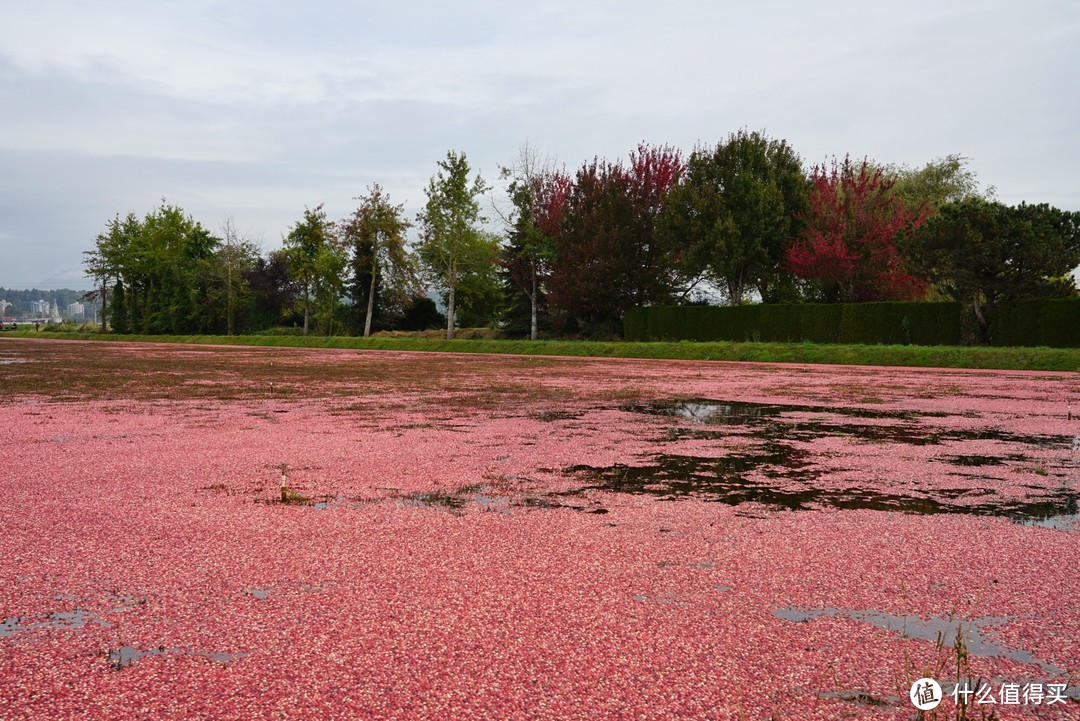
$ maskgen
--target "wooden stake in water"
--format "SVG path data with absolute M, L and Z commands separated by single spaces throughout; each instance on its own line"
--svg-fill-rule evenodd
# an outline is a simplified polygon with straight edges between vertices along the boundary
M 280 480 L 280 487 L 281 503 L 287 503 L 288 490 L 286 484 L 286 464 L 282 463 L 280 467 L 281 471 Z

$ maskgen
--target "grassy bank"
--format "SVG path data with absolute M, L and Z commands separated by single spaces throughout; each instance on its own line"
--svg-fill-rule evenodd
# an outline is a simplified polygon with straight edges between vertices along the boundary
M 331 348 L 408 351 L 696 360 L 955 368 L 1059 371 L 1080 372 L 1080 349 L 857 345 L 732 342 L 651 342 L 635 343 L 625 342 L 494 340 L 443 340 L 423 338 L 374 338 L 294 336 L 153 336 L 21 331 L 8 332 L 1 337 L 137 342 L 215 344 L 249 346 Z

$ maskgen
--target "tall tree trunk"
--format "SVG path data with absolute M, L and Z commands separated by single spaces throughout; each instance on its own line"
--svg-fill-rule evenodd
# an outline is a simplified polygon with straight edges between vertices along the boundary
M 309 325 L 309 289 L 307 284 L 304 285 L 304 310 L 303 331 L 303 335 L 307 336 Z
M 106 312 L 107 308 L 107 279 L 105 275 L 101 275 L 102 284 L 101 295 L 101 332 L 106 334 L 107 330 Z
M 233 271 L 231 259 L 227 264 L 227 335 L 232 336 L 234 333 L 235 293 L 235 288 L 233 287 L 232 272 Z
M 452 340 L 454 333 L 455 299 L 455 285 L 450 283 L 448 294 L 447 323 L 447 340 Z
M 369 290 L 364 333 L 364 337 L 370 336 L 373 318 L 374 302 L 376 287 L 376 276 L 378 268 L 377 264 L 373 259 L 372 268 L 372 276 Z
M 973 306 L 979 327 L 979 339 L 981 343 L 990 344 L 990 339 L 988 317 L 992 308 L 993 302 L 991 297 L 987 295 L 985 306 L 980 303 L 980 291 L 976 290 L 973 295 Z
M 532 291 L 530 296 L 531 312 L 531 325 L 530 340 L 537 340 L 538 330 L 537 306 L 538 298 L 538 286 L 537 275 L 534 268 L 532 275 Z

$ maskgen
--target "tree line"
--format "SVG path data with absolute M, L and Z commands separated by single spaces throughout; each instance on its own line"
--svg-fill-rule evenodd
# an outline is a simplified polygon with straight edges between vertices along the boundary
M 235 333 L 293 324 L 303 332 L 367 334 L 386 329 L 423 329 L 445 324 L 448 339 L 458 326 L 497 326 L 512 335 L 615 336 L 629 307 L 700 303 L 719 296 L 728 304 L 954 299 L 969 307 L 975 336 L 985 340 L 995 304 L 1003 300 L 1074 295 L 1078 292 L 1070 272 L 1080 264 L 1080 215 L 1044 204 L 1007 206 L 995 200 L 993 188 L 982 189 L 964 157 L 951 155 L 914 168 L 841 158 L 807 168 L 787 142 L 743 130 L 712 146 L 698 146 L 686 159 L 675 147 L 640 145 L 625 161 L 594 158 L 571 173 L 524 144 L 514 162 L 500 169 L 506 203 L 491 206 L 502 227 L 495 233 L 482 208 L 493 187 L 471 169 L 465 154 L 449 151 L 426 186 L 424 208 L 411 222 L 378 184 L 369 187 L 349 217 L 329 220 L 322 205 L 306 209 L 283 238 L 283 247 L 264 255 L 228 221 L 214 233 L 166 201 L 143 218 L 130 214 L 110 220 L 84 261 L 101 297 L 108 299 L 108 322 L 116 333 Z M 441 293 L 445 316 L 426 295 L 429 288 Z

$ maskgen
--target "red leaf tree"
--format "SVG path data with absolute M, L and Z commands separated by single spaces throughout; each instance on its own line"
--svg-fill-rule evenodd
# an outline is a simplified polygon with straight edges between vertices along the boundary
M 548 299 L 558 327 L 563 331 L 612 336 L 620 331 L 623 312 L 630 307 L 671 301 L 681 293 L 684 283 L 681 259 L 684 248 L 654 231 L 667 194 L 685 168 L 678 150 L 665 146 L 653 147 L 642 144 L 630 157 L 629 165 L 596 160 L 578 170 L 567 198 L 555 240 L 556 253 L 547 285 Z
M 892 182 L 865 160 L 857 166 L 846 156 L 842 164 L 833 159 L 831 167 L 817 166 L 812 171 L 809 205 L 802 234 L 791 243 L 786 254 L 786 267 L 798 277 L 809 282 L 820 299 L 832 302 L 855 302 L 893 300 L 918 300 L 925 296 L 929 283 L 906 270 L 904 259 L 897 248 L 897 238 L 904 238 L 928 218 L 929 208 L 908 209 L 892 191 Z

